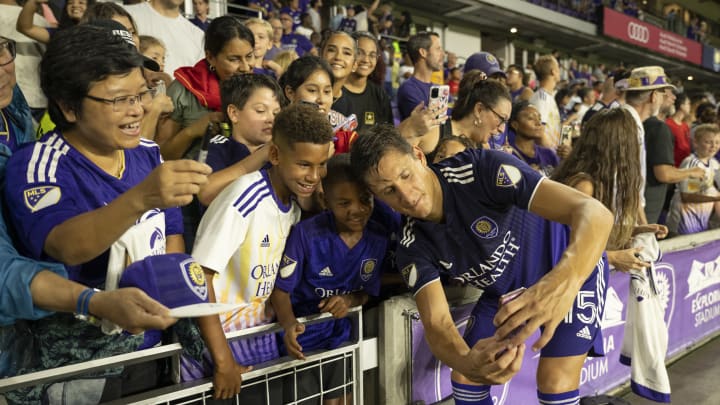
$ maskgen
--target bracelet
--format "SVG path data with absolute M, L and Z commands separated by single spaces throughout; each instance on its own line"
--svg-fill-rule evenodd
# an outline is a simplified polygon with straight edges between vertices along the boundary
M 78 297 L 76 307 L 76 315 L 87 317 L 89 314 L 89 307 L 90 299 L 100 290 L 92 288 L 88 288 L 83 290 Z

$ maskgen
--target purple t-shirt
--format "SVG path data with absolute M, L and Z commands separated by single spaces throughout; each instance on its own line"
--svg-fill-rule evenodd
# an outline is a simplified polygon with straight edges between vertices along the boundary
M 303 11 L 300 8 L 296 10 L 294 10 L 289 7 L 283 7 L 279 10 L 279 14 L 287 14 L 291 16 L 293 20 L 293 24 L 292 28 L 293 32 L 297 27 L 301 25 L 301 21 L 300 17 Z
M 224 169 L 246 158 L 250 153 L 247 146 L 237 141 L 231 137 L 229 138 L 222 135 L 217 135 L 212 138 L 208 146 L 208 153 L 206 163 L 216 172 Z
M 281 46 L 282 50 L 291 50 L 296 52 L 299 57 L 312 50 L 313 44 L 305 37 L 299 34 L 292 33 L 290 34 L 284 34 L 281 39 Z
M 10 214 L 11 220 L 19 236 L 24 254 L 39 260 L 53 260 L 43 250 L 48 235 L 52 229 L 69 219 L 104 206 L 144 180 L 151 171 L 161 163 L 159 147 L 151 141 L 142 140 L 137 148 L 124 150 L 124 170 L 120 178 L 112 176 L 101 169 L 70 145 L 58 131 L 51 131 L 38 141 L 20 149 L 8 160 L 7 173 L 20 173 L 24 175 L 8 176 L 5 197 L 10 207 L 15 207 Z M 101 286 L 104 282 L 108 266 L 109 252 L 105 252 L 90 261 L 76 266 L 67 266 L 69 278 L 89 286 Z M 165 214 L 164 236 L 183 234 L 182 215 L 179 208 L 149 210 L 138 221 L 150 218 L 160 212 Z M 151 247 L 163 233 L 153 233 L 148 241 Z
M 426 83 L 421 81 L 414 76 L 412 76 L 403 83 L 398 90 L 397 99 L 398 108 L 401 120 L 407 119 L 418 104 L 423 103 L 427 106 L 429 99 L 430 88 L 432 87 L 432 83 Z
M 553 171 L 559 164 L 560 160 L 554 150 L 544 147 L 538 145 L 534 145 L 535 152 L 535 156 L 531 157 L 526 155 L 516 147 L 513 138 L 510 143 L 513 155 L 526 163 L 531 167 L 548 177 L 550 177 Z

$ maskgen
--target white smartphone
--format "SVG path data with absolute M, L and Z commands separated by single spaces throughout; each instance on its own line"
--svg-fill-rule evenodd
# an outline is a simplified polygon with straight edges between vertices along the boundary
M 448 106 L 450 94 L 450 90 L 448 85 L 433 85 L 430 89 L 428 104 L 428 108 L 431 109 L 445 110 Z

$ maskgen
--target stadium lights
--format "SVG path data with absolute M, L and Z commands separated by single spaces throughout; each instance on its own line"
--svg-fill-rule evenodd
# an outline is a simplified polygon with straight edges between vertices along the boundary
M 517 31 L 518 31 L 516 27 L 511 27 L 510 29 L 510 33 L 513 34 L 517 33 Z
M 690 81 L 694 80 L 694 77 L 691 75 L 687 77 L 687 80 Z

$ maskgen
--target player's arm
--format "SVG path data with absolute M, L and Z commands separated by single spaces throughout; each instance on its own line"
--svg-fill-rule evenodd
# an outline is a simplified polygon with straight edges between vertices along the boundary
M 229 399 L 240 392 L 242 381 L 242 376 L 241 374 L 251 370 L 251 366 L 247 367 L 237 364 L 229 346 L 218 315 L 202 317 L 197 319 L 201 334 L 206 345 L 211 355 L 214 366 L 213 386 L 215 392 L 214 399 Z M 207 281 L 208 295 L 208 300 L 212 303 L 216 302 L 216 297 L 212 281 L 216 273 L 210 269 L 203 267 Z
M 211 170 L 209 166 L 188 160 L 165 162 L 154 169 L 143 181 L 103 207 L 73 217 L 54 227 L 48 234 L 44 243 L 44 251 L 53 258 L 67 265 L 77 265 L 93 259 L 109 248 L 146 211 L 153 208 L 164 208 L 181 206 L 190 203 L 194 194 L 198 192 L 201 185 L 205 183 Z
M 494 338 L 482 339 L 475 344 L 471 350 L 460 335 L 452 319 L 446 297 L 439 279 L 435 279 L 424 286 L 414 295 L 423 326 L 425 330 L 425 337 L 432 352 L 439 360 L 469 379 L 482 384 L 501 384 L 509 380 L 520 368 L 524 351 L 523 346 L 514 346 Z
M 686 193 L 682 192 L 681 195 L 681 199 L 683 203 L 702 203 L 715 202 L 720 201 L 720 195 L 712 196 L 699 193 Z
M 696 179 L 703 179 L 706 171 L 699 167 L 694 167 L 682 169 L 666 164 L 660 164 L 652 166 L 653 173 L 659 182 L 663 183 L 672 184 L 691 178 Z
M 289 293 L 281 289 L 276 286 L 271 294 L 269 299 L 278 318 L 278 322 L 283 328 L 285 332 L 283 339 L 286 349 L 290 355 L 298 359 L 305 359 L 301 346 L 297 340 L 297 336 L 305 332 L 305 325 L 297 321 L 296 317 L 293 310 Z
M 268 160 L 268 152 L 269 148 L 265 147 L 261 147 L 240 161 L 226 168 L 213 173 L 208 176 L 208 183 L 202 186 L 198 195 L 199 200 L 204 206 L 209 206 L 218 194 L 230 183 L 243 175 L 260 169 Z
M 574 189 L 546 179 L 538 185 L 529 207 L 530 211 L 546 219 L 568 225 L 571 227 L 569 243 L 560 260 L 553 269 L 517 299 L 501 308 L 493 321 L 498 328 L 496 335 L 500 337 L 508 336 L 514 329 L 525 325 L 519 333 L 510 339 L 514 343 L 518 344 L 529 338 L 531 334 L 541 326 L 545 328 L 540 338 L 533 345 L 533 350 L 539 350 L 550 340 L 557 326 L 569 311 L 581 286 L 591 273 L 598 262 L 605 248 L 614 220 L 612 214 L 598 201 Z

